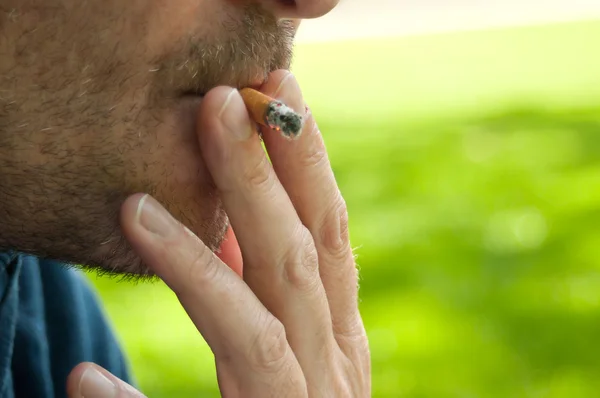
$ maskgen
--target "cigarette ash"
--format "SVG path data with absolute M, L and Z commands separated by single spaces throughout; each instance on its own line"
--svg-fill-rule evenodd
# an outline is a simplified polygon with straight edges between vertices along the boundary
M 266 112 L 266 122 L 269 127 L 277 131 L 280 131 L 286 138 L 298 138 L 301 133 L 303 125 L 303 118 L 299 114 L 283 103 L 279 101 L 274 101 L 270 103 Z

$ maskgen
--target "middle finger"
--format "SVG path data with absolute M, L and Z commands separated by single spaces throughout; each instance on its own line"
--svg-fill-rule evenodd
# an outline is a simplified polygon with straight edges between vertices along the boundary
M 333 358 L 334 339 L 331 330 L 331 319 L 325 291 L 319 276 L 316 251 L 310 233 L 301 222 L 290 199 L 278 179 L 262 147 L 257 133 L 239 93 L 231 88 L 219 87 L 208 93 L 204 98 L 199 117 L 201 147 L 210 172 L 221 194 L 225 208 L 239 243 L 244 261 L 244 278 L 255 293 L 268 309 L 285 325 L 289 341 L 310 384 L 324 390 L 327 376 L 321 367 L 314 360 L 323 361 Z
M 319 257 L 319 270 L 329 303 L 334 333 L 338 338 L 351 337 L 357 333 L 363 333 L 358 308 L 358 275 L 348 233 L 348 215 L 345 203 L 338 186 L 327 153 L 323 137 L 311 112 L 306 110 L 303 134 L 292 143 L 277 132 L 266 129 L 263 134 L 266 147 L 276 173 L 293 204 L 302 222 L 312 234 Z M 281 70 L 272 73 L 271 77 L 262 88 L 266 94 L 274 97 L 299 112 L 306 108 L 301 90 L 294 76 L 288 71 Z

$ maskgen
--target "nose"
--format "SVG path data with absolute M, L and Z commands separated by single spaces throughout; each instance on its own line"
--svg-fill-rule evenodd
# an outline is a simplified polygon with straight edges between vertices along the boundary
M 265 6 L 272 8 L 278 18 L 301 19 L 311 19 L 320 17 L 325 15 L 334 9 L 340 0 L 262 0 Z

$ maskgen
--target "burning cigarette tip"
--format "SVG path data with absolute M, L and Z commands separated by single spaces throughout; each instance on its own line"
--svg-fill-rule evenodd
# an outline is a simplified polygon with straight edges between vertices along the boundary
M 269 97 L 262 93 L 249 88 L 239 90 L 253 120 L 258 123 L 279 132 L 286 138 L 298 138 L 302 132 L 303 124 L 303 117 L 282 102 Z
M 303 125 L 303 118 L 290 108 L 281 102 L 277 101 L 272 101 L 265 112 L 267 124 L 272 128 L 280 132 L 285 136 L 291 138 L 297 137 L 301 132 Z

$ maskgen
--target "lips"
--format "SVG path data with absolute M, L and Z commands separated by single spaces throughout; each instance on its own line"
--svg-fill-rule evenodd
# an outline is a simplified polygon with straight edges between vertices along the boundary
M 267 82 L 268 78 L 268 73 L 262 73 L 264 77 L 260 78 L 256 78 L 251 80 L 245 80 L 239 79 L 233 83 L 233 81 L 227 82 L 211 85 L 210 89 L 220 86 L 225 86 L 234 87 L 238 89 L 248 88 L 252 88 L 257 90 Z M 184 89 L 179 94 L 180 97 L 190 97 L 201 98 L 205 96 L 208 91 L 202 91 L 194 89 Z

